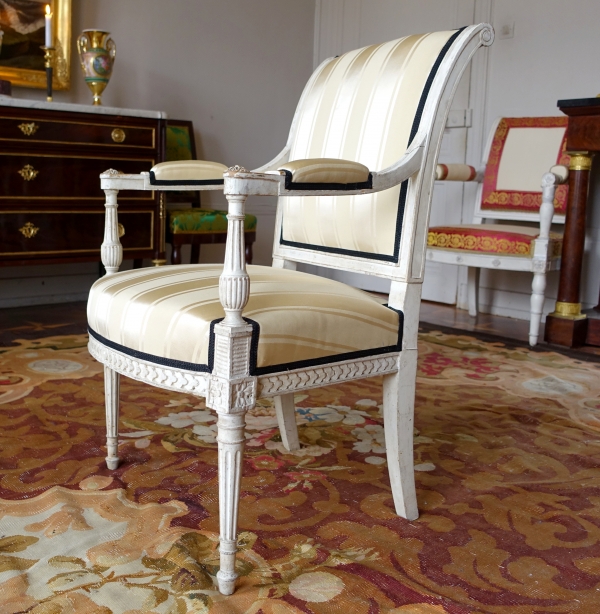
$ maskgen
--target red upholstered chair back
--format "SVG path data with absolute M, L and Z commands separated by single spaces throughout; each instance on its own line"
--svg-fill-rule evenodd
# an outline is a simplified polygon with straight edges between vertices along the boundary
M 487 164 L 476 216 L 488 218 L 511 219 L 539 219 L 539 210 L 542 196 L 540 183 L 543 173 L 548 172 L 551 166 L 558 164 L 569 165 L 569 157 L 566 152 L 566 139 L 567 117 L 523 117 L 519 118 L 500 118 L 487 146 Z M 563 222 L 566 208 L 568 185 L 561 185 L 556 189 L 554 222 Z

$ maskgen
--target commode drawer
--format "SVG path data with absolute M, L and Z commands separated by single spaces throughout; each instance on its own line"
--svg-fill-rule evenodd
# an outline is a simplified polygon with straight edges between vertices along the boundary
M 0 257 L 17 257 L 43 255 L 52 256 L 67 254 L 99 254 L 104 235 L 105 214 L 104 210 L 87 211 L 83 210 L 43 211 L 39 210 L 27 211 L 10 211 L 0 212 Z M 136 250 L 153 250 L 154 222 L 154 212 L 147 210 L 139 211 L 119 211 L 118 218 L 122 235 L 120 239 L 125 252 Z
M 98 146 L 116 149 L 124 147 L 130 147 L 152 149 L 156 148 L 156 129 L 152 127 L 141 127 L 128 124 L 125 118 L 121 121 L 108 124 L 57 120 L 43 120 L 24 117 L 20 118 L 0 116 L 0 141 L 42 143 L 60 145 L 76 144 L 86 146 Z
M 8 200 L 25 199 L 29 201 L 55 199 L 63 200 L 84 197 L 103 201 L 105 197 L 100 187 L 99 175 L 111 167 L 122 172 L 135 174 L 149 171 L 155 163 L 153 158 L 120 159 L 113 156 L 101 157 L 63 156 L 38 154 L 0 153 L 0 165 L 2 169 L 0 176 L 0 202 Z M 119 200 L 152 200 L 153 192 L 130 191 L 119 194 Z

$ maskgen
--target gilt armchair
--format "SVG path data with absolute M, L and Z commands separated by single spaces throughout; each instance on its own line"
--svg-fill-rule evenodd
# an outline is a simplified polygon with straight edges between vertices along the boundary
M 206 405 L 218 413 L 220 532 L 220 567 L 216 580 L 223 595 L 234 592 L 237 521 L 246 413 L 260 397 L 273 397 L 284 446 L 290 450 L 299 448 L 294 411 L 294 392 L 375 375 L 383 375 L 383 408 L 388 465 L 396 513 L 411 520 L 418 516 L 413 467 L 413 418 L 417 355 L 417 333 L 429 209 L 439 147 L 450 103 L 460 77 L 476 49 L 493 41 L 492 27 L 482 23 L 459 30 L 412 36 L 350 52 L 322 63 L 310 79 L 299 102 L 286 147 L 274 161 L 252 172 L 236 166 L 221 175 L 211 174 L 209 162 L 157 165 L 152 172 L 126 176 L 111 170 L 100 176 L 106 195 L 106 228 L 101 252 L 107 275 L 93 285 L 88 304 L 89 350 L 105 367 L 108 467 L 116 469 L 119 374 L 160 387 L 206 397 Z M 122 189 L 223 189 L 229 204 L 225 265 L 182 265 L 117 273 L 122 254 L 117 231 L 117 192 Z M 245 266 L 243 221 L 245 200 L 252 195 L 278 196 L 272 267 Z M 316 264 L 391 278 L 389 304 L 383 305 L 368 294 L 335 281 L 297 271 L 296 263 Z
M 565 224 L 569 156 L 565 153 L 567 117 L 524 117 L 520 118 L 500 118 L 492 128 L 485 151 L 481 169 L 459 164 L 439 164 L 436 173 L 436 180 L 472 181 L 479 182 L 472 223 L 429 228 L 427 260 L 469 267 L 467 293 L 469 314 L 474 317 L 478 311 L 479 274 L 481 269 L 533 272 L 530 312 L 529 342 L 532 347 L 537 344 L 544 303 L 547 272 L 560 269 L 562 242 L 562 234 L 551 231 L 551 224 Z

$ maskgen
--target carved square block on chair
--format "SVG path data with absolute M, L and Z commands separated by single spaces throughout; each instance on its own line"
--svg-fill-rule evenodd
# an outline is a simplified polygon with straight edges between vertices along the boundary
M 101 183 L 107 194 L 107 275 L 92 287 L 88 309 L 91 353 L 106 365 L 109 467 L 118 463 L 115 447 L 119 372 L 159 387 L 207 396 L 207 405 L 218 413 L 220 544 L 219 590 L 226 595 L 234 592 L 237 522 L 244 441 L 244 416 L 259 397 L 273 397 L 284 444 L 288 449 L 298 449 L 293 392 L 383 374 L 383 414 L 391 492 L 397 514 L 411 520 L 418 517 L 412 446 L 418 322 L 429 209 L 439 146 L 452 96 L 462 73 L 478 48 L 493 41 L 492 27 L 482 24 L 457 30 L 409 37 L 355 51 L 324 61 L 309 80 L 298 106 L 286 147 L 274 161 L 252 172 L 236 166 L 224 173 L 224 183 L 183 177 L 177 185 L 157 185 L 150 175 L 102 174 Z M 119 189 L 223 189 L 229 203 L 225 265 L 184 265 L 119 273 L 116 198 Z M 278 196 L 273 267 L 245 266 L 244 207 L 248 195 Z M 383 305 L 366 293 L 332 280 L 295 271 L 297 261 L 383 276 L 392 280 L 389 305 Z

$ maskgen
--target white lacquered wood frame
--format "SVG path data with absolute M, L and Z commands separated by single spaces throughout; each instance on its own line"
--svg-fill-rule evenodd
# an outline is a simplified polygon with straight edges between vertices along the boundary
M 244 256 L 243 216 L 246 198 L 250 195 L 295 196 L 310 195 L 340 195 L 339 191 L 326 190 L 290 191 L 285 189 L 285 175 L 272 167 L 288 160 L 289 146 L 271 163 L 252 173 L 236 166 L 224 174 L 224 192 L 229 204 L 225 263 L 219 285 L 219 294 L 226 316 L 215 328 L 214 367 L 211 374 L 164 367 L 126 355 L 92 338 L 89 343 L 90 353 L 107 367 L 107 394 L 107 411 L 112 437 L 116 436 L 118 412 L 118 373 L 168 390 L 179 390 L 206 397 L 206 403 L 218 413 L 219 481 L 221 539 L 220 548 L 221 565 L 217 577 L 219 589 L 225 595 L 234 591 L 236 577 L 235 564 L 238 507 L 244 439 L 245 413 L 254 406 L 258 397 L 276 397 L 276 409 L 286 445 L 292 449 L 298 445 L 293 416 L 293 392 L 378 375 L 384 375 L 384 417 L 388 464 L 396 513 L 412 521 L 418 517 L 413 464 L 412 432 L 417 356 L 418 318 L 425 257 L 427 226 L 437 158 L 449 108 L 460 77 L 477 49 L 492 44 L 494 31 L 486 24 L 467 27 L 459 34 L 441 63 L 431 86 L 417 134 L 404 156 L 389 168 L 373 173 L 372 190 L 344 191 L 343 195 L 372 193 L 409 181 L 398 263 L 384 263 L 358 257 L 327 254 L 307 249 L 292 249 L 275 243 L 273 266 L 292 270 L 299 261 L 387 277 L 393 280 L 388 305 L 404 313 L 402 351 L 256 377 L 249 372 L 251 329 L 242 316 L 250 291 Z M 101 186 L 107 194 L 106 230 L 102 253 L 108 276 L 117 271 L 121 255 L 117 229 L 117 194 L 120 189 L 169 190 L 222 189 L 218 186 L 193 186 L 158 187 L 150 184 L 149 174 L 124 175 L 111 170 L 101 175 Z M 281 216 L 278 212 L 276 236 L 281 229 Z M 112 467 L 119 461 L 109 453 Z M 296 124 L 295 117 L 290 135 L 291 143 Z

